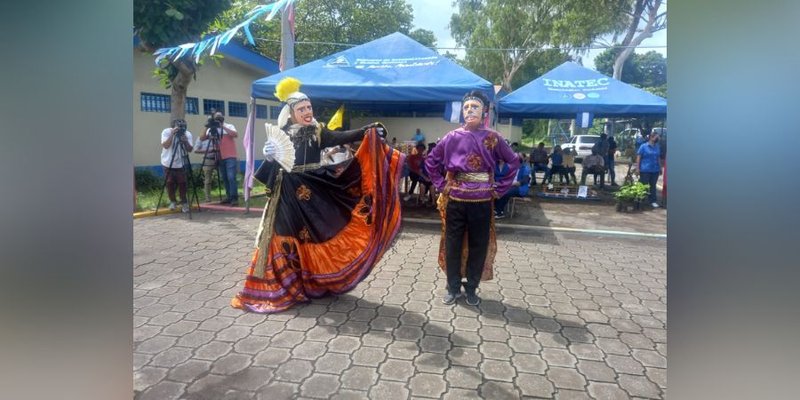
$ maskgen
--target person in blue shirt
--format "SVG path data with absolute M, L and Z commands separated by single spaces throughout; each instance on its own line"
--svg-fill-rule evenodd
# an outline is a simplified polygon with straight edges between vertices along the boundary
M 559 176 L 559 183 L 563 184 L 565 176 L 567 177 L 567 184 L 569 181 L 565 167 L 563 165 L 563 156 L 562 149 L 560 145 L 556 145 L 553 150 L 553 152 L 550 156 L 550 158 L 552 165 L 545 178 L 545 183 L 552 183 L 552 176 L 557 173 Z
M 531 178 L 531 168 L 526 155 L 519 153 L 521 164 L 511 188 L 509 190 L 504 196 L 499 199 L 495 200 L 495 219 L 500 219 L 505 218 L 505 210 L 506 206 L 512 197 L 524 197 L 528 196 Z
M 661 170 L 661 154 L 660 147 L 658 143 L 659 139 L 659 134 L 654 131 L 649 134 L 648 142 L 644 143 L 638 148 L 636 162 L 637 168 L 640 174 L 640 182 L 646 184 L 650 185 L 648 200 L 653 208 L 658 208 L 656 186 Z
M 424 145 L 426 141 L 425 137 L 421 132 L 420 128 L 416 128 L 416 134 L 414 135 L 412 139 L 415 143 L 416 144 L 420 144 L 420 143 Z

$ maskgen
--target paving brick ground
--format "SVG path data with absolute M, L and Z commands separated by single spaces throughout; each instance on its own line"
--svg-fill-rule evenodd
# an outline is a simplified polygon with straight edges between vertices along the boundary
M 444 274 L 435 266 L 439 229 L 406 224 L 397 242 L 366 280 L 348 294 L 313 301 L 280 314 L 262 315 L 245 313 L 229 306 L 230 298 L 241 288 L 258 218 L 206 211 L 189 220 L 180 214 L 134 220 L 134 386 L 136 399 L 455 399 L 483 398 L 488 399 L 542 398 L 583 399 L 666 398 L 666 241 L 662 239 L 638 239 L 500 229 L 494 281 L 481 283 L 482 304 L 475 309 L 459 300 L 456 305 L 444 306 L 439 299 L 445 284 Z

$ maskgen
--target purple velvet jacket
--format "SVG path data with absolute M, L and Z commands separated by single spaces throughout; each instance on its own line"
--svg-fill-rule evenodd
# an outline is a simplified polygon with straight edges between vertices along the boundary
M 483 128 L 473 131 L 467 130 L 462 127 L 449 132 L 435 147 L 426 158 L 426 168 L 431 179 L 438 191 L 443 192 L 448 179 L 452 179 L 450 198 L 455 200 L 474 201 L 486 201 L 503 196 L 510 188 L 520 166 L 520 160 L 503 138 L 498 132 Z M 479 173 L 482 172 L 489 173 L 489 182 L 472 182 L 457 179 L 459 173 Z M 495 181 L 493 176 L 496 163 L 501 159 L 509 165 L 509 173 Z

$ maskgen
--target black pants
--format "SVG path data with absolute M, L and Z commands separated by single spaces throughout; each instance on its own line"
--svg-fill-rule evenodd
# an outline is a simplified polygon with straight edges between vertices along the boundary
M 491 201 L 479 202 L 462 202 L 450 200 L 447 205 L 446 216 L 446 238 L 445 243 L 446 249 L 446 266 L 448 289 L 451 293 L 458 293 L 461 289 L 461 260 L 464 232 L 468 232 L 468 256 L 466 266 L 467 282 L 464 286 L 467 293 L 475 293 L 479 284 L 488 250 L 492 207 Z
M 657 183 L 660 173 L 658 172 L 649 173 L 645 172 L 640 172 L 640 181 L 641 183 L 650 185 L 649 192 L 648 201 L 651 203 L 657 202 Z
M 600 178 L 600 187 L 604 186 L 605 176 L 605 168 L 600 166 L 592 166 L 594 167 L 587 168 L 582 170 L 581 185 L 585 185 L 586 178 L 588 174 L 593 174 L 594 178 L 594 182 L 596 185 L 598 174 Z
M 411 181 L 411 184 L 407 194 L 412 194 L 414 191 L 418 182 L 419 182 L 421 186 L 425 186 L 424 187 L 423 195 L 429 193 L 432 182 L 424 177 L 412 171 L 408 174 Z

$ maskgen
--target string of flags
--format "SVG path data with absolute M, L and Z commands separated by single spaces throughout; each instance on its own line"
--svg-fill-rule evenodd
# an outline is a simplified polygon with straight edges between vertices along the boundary
M 264 5 L 259 5 L 245 15 L 247 18 L 243 21 L 225 32 L 209 37 L 196 43 L 188 43 L 173 47 L 157 49 L 154 53 L 156 66 L 160 65 L 161 60 L 166 59 L 174 61 L 188 55 L 194 57 L 195 62 L 198 62 L 203 53 L 208 50 L 210 55 L 214 55 L 219 46 L 227 44 L 236 34 L 239 30 L 243 30 L 250 44 L 255 46 L 255 42 L 249 27 L 251 23 L 266 14 L 265 21 L 271 20 L 281 9 L 285 9 L 293 4 L 296 0 L 277 0 L 272 3 Z

